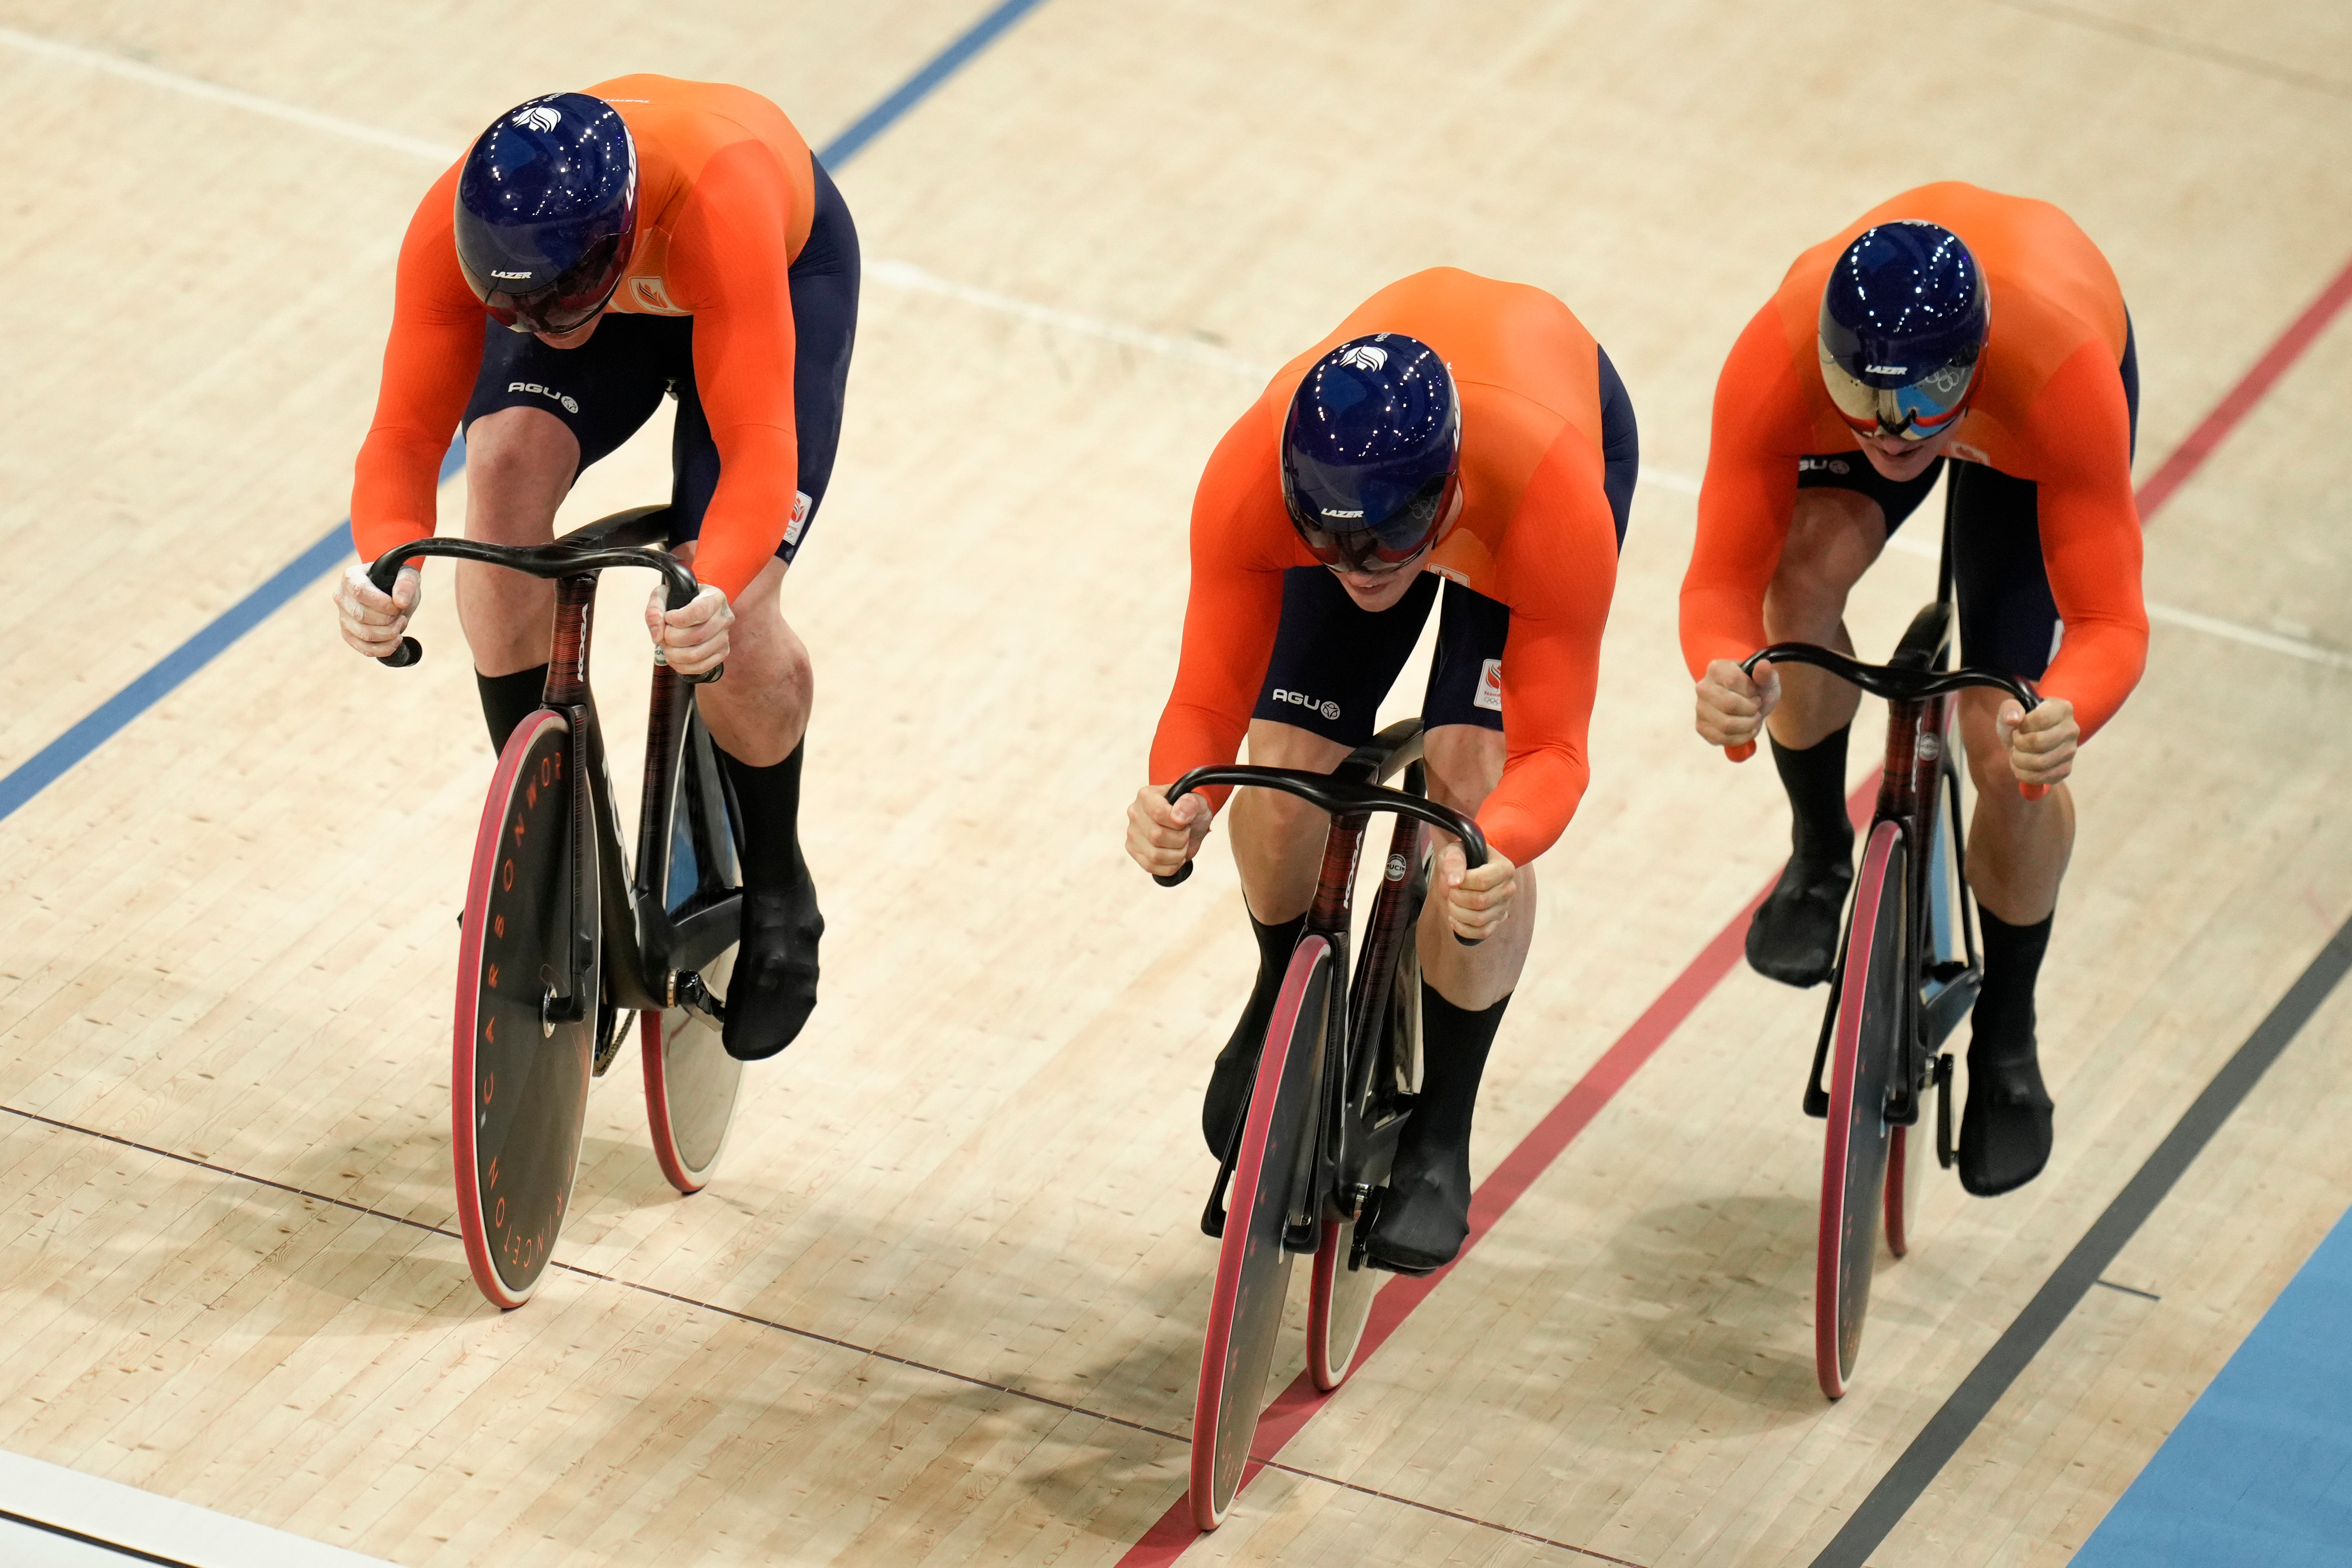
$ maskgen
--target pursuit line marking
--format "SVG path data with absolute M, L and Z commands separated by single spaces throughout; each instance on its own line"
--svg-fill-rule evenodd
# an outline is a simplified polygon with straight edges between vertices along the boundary
M 2192 1163 L 2352 967 L 2352 920 L 2347 920 L 2197 1098 L 2026 1306 L 1887 1471 L 1815 1560 L 1811 1568 L 1864 1568 L 1869 1554 L 1879 1546 L 2070 1315 L 2107 1266 L 2153 1214 Z
M 2248 626 L 2242 624 L 2154 601 L 2144 601 L 2144 607 L 2150 620 L 2230 640 L 2258 648 L 2335 668 L 2352 669 L 2352 655 L 2302 639 Z M 1938 546 L 1899 531 L 1887 541 L 1887 548 L 1927 560 L 1940 561 Z
M 2169 53 L 2221 66 L 2340 98 L 2352 98 L 2352 83 L 2299 69 L 2238 50 L 2205 43 L 2166 31 L 2053 0 L 1994 0 L 2012 9 L 2090 30 L 2097 31 Z
M 0 26 L 0 45 L 321 132 L 445 164 L 454 162 L 462 151 L 362 122 L 149 66 L 113 53 L 63 43 L 11 27 Z
M 1259 380 L 1268 379 L 1275 370 L 1213 345 L 1139 329 L 943 279 L 907 260 L 883 259 L 869 264 L 865 276 L 888 287 L 939 295 L 993 311 L 1172 357 L 1204 363 Z
M 968 1373 L 577 1264 L 551 1259 L 548 1268 L 823 1345 L 1159 1438 L 1182 1447 L 1190 1443 L 1183 1434 L 997 1381 Z M 13 1106 L 0 1105 L 0 1112 L 226 1178 L 425 1233 L 463 1246 L 462 1235 L 449 1228 L 78 1123 Z M 1536 1543 L 1633 1568 L 1643 1564 L 1460 1511 L 1296 1466 L 1271 1463 L 1285 1473 Z M 80 1539 L 173 1568 L 194 1568 L 176 1560 L 154 1557 L 25 1517 L 21 1522 Z M 19 1518 L 0 1509 L 0 1518 Z

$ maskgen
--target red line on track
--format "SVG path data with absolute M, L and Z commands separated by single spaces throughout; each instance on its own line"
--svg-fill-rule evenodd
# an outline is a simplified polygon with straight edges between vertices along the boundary
M 2352 264 L 2348 262 L 2139 489 L 2138 502 L 2143 520 L 2159 509 L 2199 469 L 2210 454 L 2297 360 L 2352 298 Z
M 1469 1236 L 1454 1263 L 1426 1277 L 1394 1279 L 1376 1297 L 1354 1364 L 1359 1369 L 1424 1300 L 1722 980 L 1742 955 L 1746 924 L 1769 888 L 1769 882 L 1714 937 L 1492 1173 L 1473 1196 Z M 2143 523 L 2178 491 L 2352 299 L 2352 262 L 2348 262 L 2136 492 Z M 1265 1411 L 1237 1495 L 1333 1396 L 1316 1390 L 1304 1372 Z M 1186 1498 L 1181 1496 L 1118 1562 L 1116 1568 L 1166 1568 L 1199 1538 Z M 1876 770 L 1848 797 L 1858 828 L 1865 822 L 1879 784 Z

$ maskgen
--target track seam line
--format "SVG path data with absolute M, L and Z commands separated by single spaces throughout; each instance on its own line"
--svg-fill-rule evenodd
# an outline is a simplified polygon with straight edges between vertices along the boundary
M 1992 0 L 2013 10 L 2120 38 L 2173 55 L 2221 66 L 2340 98 L 2352 98 L 2352 84 L 2220 46 L 2212 45 L 2150 26 L 2097 14 L 2084 8 L 2051 0 Z
M 890 1363 L 1189 1447 L 1189 1436 L 1139 1421 L 913 1358 L 577 1264 L 551 1259 L 548 1268 Z M 236 1180 L 423 1232 L 463 1245 L 462 1236 L 446 1227 L 79 1123 L 2 1103 L 0 1112 Z M 1540 1544 L 1634 1568 L 1643 1564 L 1432 1503 L 1379 1489 L 1311 1469 L 1266 1458 L 1258 1462 L 1286 1473 Z

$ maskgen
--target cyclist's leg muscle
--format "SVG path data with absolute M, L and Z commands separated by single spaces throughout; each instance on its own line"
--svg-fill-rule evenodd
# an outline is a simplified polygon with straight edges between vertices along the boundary
M 2051 915 L 2071 854 L 2074 834 L 2074 809 L 2067 784 L 2055 784 L 2041 801 L 2024 800 L 1999 741 L 1995 718 L 2004 695 L 1979 688 L 1960 694 L 1960 726 L 1977 799 L 1967 844 L 1969 879 L 1981 906 L 2010 924 L 2032 925 Z
M 1875 500 L 1853 490 L 1836 489 L 1800 489 L 1789 534 L 1767 594 L 1764 609 L 1767 634 L 1771 641 L 1805 641 L 1851 653 L 1853 646 L 1843 620 L 1848 593 L 1882 552 L 1889 531 L 1884 510 Z M 1772 734 L 1790 749 L 1805 750 L 1852 721 L 1860 700 L 1855 689 L 1809 667 L 1792 665 L 1780 670 L 1783 698 L 1768 722 Z
M 561 421 L 533 407 L 503 408 L 477 420 L 467 433 L 467 538 L 499 544 L 539 544 L 551 539 L 553 517 L 578 468 L 579 447 L 574 436 Z M 554 586 L 553 583 L 470 563 L 457 564 L 455 603 L 479 674 L 503 677 L 549 661 Z
M 698 689 L 697 704 L 716 744 L 738 760 L 753 767 L 771 766 L 783 760 L 803 738 L 813 703 L 813 673 L 807 649 L 782 616 L 779 592 L 788 566 L 782 558 L 771 558 L 731 606 L 735 616 L 722 679 Z M 677 553 L 691 566 L 697 546 L 691 542 L 677 546 Z
M 1329 819 L 1325 813 L 1293 796 L 1271 790 L 1236 790 L 1227 812 L 1233 848 L 1248 907 L 1256 919 L 1270 925 L 1288 921 L 1305 913 L 1314 898 Z M 1251 763 L 1328 773 L 1349 754 L 1353 746 L 1296 725 L 1254 718 L 1248 731 L 1248 756 Z
M 1433 888 L 1417 934 L 1423 976 L 1439 994 L 1459 1008 L 1474 1012 L 1488 1008 L 1515 991 L 1527 955 L 1538 909 L 1536 871 L 1531 865 L 1517 868 L 1517 892 L 1501 931 L 1474 948 L 1454 941 L 1437 889 Z M 1502 731 L 1477 725 L 1448 724 L 1428 731 L 1424 744 L 1431 799 L 1473 816 L 1500 780 L 1507 752 Z

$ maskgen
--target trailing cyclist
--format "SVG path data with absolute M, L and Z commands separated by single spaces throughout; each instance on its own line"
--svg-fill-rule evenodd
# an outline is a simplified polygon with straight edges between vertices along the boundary
M 674 612 L 649 603 L 646 620 L 661 658 L 683 675 L 727 667 L 696 699 L 740 800 L 745 842 L 741 942 L 727 999 L 726 1049 L 746 1060 L 774 1055 L 796 1037 L 814 1005 L 823 921 L 796 834 L 803 752 L 813 686 L 807 650 L 782 616 L 779 588 L 820 507 L 835 460 L 857 306 L 860 254 L 849 213 L 829 177 L 777 106 L 739 87 L 636 75 L 532 100 L 502 115 L 424 195 L 403 242 L 379 405 L 359 459 L 351 516 L 362 562 L 435 530 L 436 472 L 453 429 L 462 427 L 468 457 L 467 537 L 508 545 L 546 542 L 559 505 L 581 471 L 625 442 L 669 395 L 677 399 L 671 499 L 677 550 L 703 584 L 695 600 Z M 456 595 L 494 748 L 538 705 L 550 656 L 551 583 L 467 563 L 457 567 Z M 384 595 L 352 564 L 335 591 L 344 639 L 372 657 L 395 649 L 420 595 L 413 564 Z
M 2033 994 L 2074 831 L 2068 777 L 2079 745 L 2114 716 L 2142 674 L 2147 638 L 2140 590 L 2141 542 L 2130 474 L 2137 402 L 2137 351 L 2121 290 L 2104 256 L 2065 215 L 2051 205 L 1947 182 L 1901 195 L 1800 258 L 1736 343 L 1718 381 L 1695 553 L 1681 595 L 1681 642 L 1696 689 L 1696 729 L 1711 745 L 1742 745 L 1765 729 L 1792 809 L 1792 855 L 1747 933 L 1748 962 L 1763 974 L 1801 986 L 1830 976 L 1852 868 L 1853 832 L 1844 804 L 1848 731 L 1859 700 L 1854 688 L 1807 667 L 1741 674 L 1738 662 L 1772 641 L 1805 641 L 1853 651 L 1842 619 L 1848 592 L 1942 474 L 1949 487 L 1949 552 L 1964 662 L 2040 683 L 2034 712 L 1985 689 L 1962 694 L 1959 717 L 1977 799 L 1967 858 L 1985 948 L 1983 985 L 1974 1011 L 1959 1163 L 1964 1186 L 1980 1196 L 2013 1190 L 2041 1173 L 2051 1151 L 2053 1110 L 2038 1067 Z M 2056 786 L 2027 801 L 2017 784 Z
M 1535 289 L 1441 268 L 1410 277 L 1374 294 L 1322 342 L 1287 364 L 1215 448 L 1197 491 L 1192 521 L 1192 580 L 1177 678 L 1150 752 L 1150 778 L 1129 809 L 1128 852 L 1150 872 L 1171 875 L 1198 850 L 1226 791 L 1165 801 L 1165 786 L 1194 766 L 1232 763 L 1246 732 L 1252 763 L 1327 772 L 1373 734 L 1375 713 L 1444 589 L 1434 660 L 1423 704 L 1430 796 L 1477 819 L 1494 857 L 1473 872 L 1454 842 L 1443 846 L 1421 928 L 1423 1086 L 1367 1246 L 1374 1262 L 1419 1272 L 1452 1260 L 1468 1233 L 1470 1123 L 1485 1061 L 1524 961 L 1536 910 L 1533 862 L 1565 829 L 1588 783 L 1586 740 L 1601 639 L 1638 463 L 1633 410 L 1606 354 L 1562 303 Z M 1316 885 L 1326 819 L 1293 796 L 1251 790 L 1233 808 L 1234 853 L 1262 962 L 1247 1009 L 1216 1061 L 1203 1105 L 1203 1134 L 1221 1155 L 1244 1107 L 1262 1038 Z

